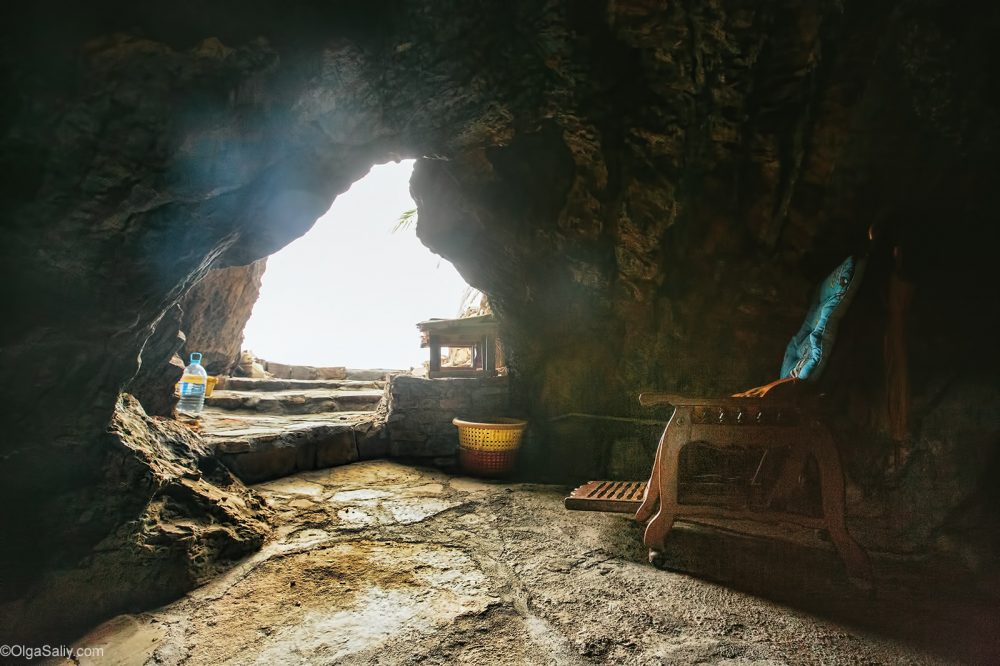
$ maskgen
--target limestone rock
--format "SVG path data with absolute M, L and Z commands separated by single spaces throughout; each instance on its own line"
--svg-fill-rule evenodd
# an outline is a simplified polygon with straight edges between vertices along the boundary
M 184 345 L 185 336 L 179 329 L 182 312 L 179 306 L 175 306 L 164 314 L 155 325 L 153 334 L 146 342 L 140 355 L 140 370 L 125 388 L 131 390 L 142 405 L 146 413 L 153 416 L 172 416 L 177 400 L 174 393 L 174 387 L 181 377 L 186 365 L 176 353 Z
M 223 375 L 231 373 L 239 361 L 244 329 L 259 295 L 262 276 L 266 268 L 266 257 L 245 266 L 236 266 L 210 270 L 201 281 L 188 291 L 181 304 L 184 314 L 181 326 L 186 336 L 183 357 L 186 361 L 191 352 L 203 353 L 202 363 L 210 375 Z
M 126 609 L 155 605 L 191 589 L 262 545 L 270 530 L 268 523 L 270 512 L 260 497 L 232 476 L 210 452 L 197 434 L 172 420 L 147 416 L 133 396 L 122 394 L 104 443 L 108 456 L 97 484 L 58 495 L 53 508 L 61 512 L 69 528 L 62 534 L 67 546 L 52 559 L 52 567 L 22 601 L 0 604 L 0 624 L 13 636 L 49 641 L 53 626 L 68 633 Z M 84 557 L 78 560 L 68 556 L 75 551 Z
M 302 380 L 333 380 L 346 379 L 348 375 L 347 369 L 343 367 L 319 367 L 296 365 L 291 365 L 267 361 L 264 368 L 268 374 L 276 378 Z
M 337 388 L 332 389 L 314 388 L 299 389 L 294 388 L 277 391 L 240 390 L 217 390 L 205 400 L 207 405 L 225 410 L 246 410 L 263 413 L 288 414 L 297 414 L 348 411 L 373 411 L 382 399 L 383 391 L 377 388 L 357 390 Z
M 255 379 L 264 379 L 270 376 L 264 369 L 264 362 L 254 356 L 252 352 L 245 350 L 240 353 L 238 364 L 234 370 L 233 374 L 240 377 Z

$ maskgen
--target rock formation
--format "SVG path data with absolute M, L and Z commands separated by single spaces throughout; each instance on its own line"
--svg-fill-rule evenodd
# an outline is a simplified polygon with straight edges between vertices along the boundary
M 266 265 L 266 257 L 245 266 L 237 266 L 212 270 L 184 296 L 181 306 L 184 314 L 181 327 L 186 337 L 182 358 L 186 361 L 191 352 L 203 353 L 203 364 L 210 375 L 225 375 L 230 373 L 238 363 L 243 337 L 243 332 L 258 297 L 262 278 Z
M 211 269 L 251 265 L 304 233 L 335 198 L 377 162 L 418 156 L 411 190 L 419 205 L 418 235 L 492 299 L 519 403 L 540 432 L 531 476 L 555 479 L 566 451 L 550 418 L 574 411 L 631 418 L 640 388 L 725 393 L 774 379 L 784 344 L 805 311 L 809 289 L 877 223 L 887 244 L 900 244 L 914 296 L 907 322 L 911 408 L 903 429 L 906 460 L 889 466 L 901 427 L 887 416 L 882 341 L 887 308 L 873 291 L 870 324 L 851 368 L 853 390 L 838 413 L 852 484 L 852 518 L 871 547 L 922 553 L 947 551 L 978 567 L 991 546 L 956 545 L 995 537 L 967 516 L 996 515 L 996 483 L 1000 369 L 991 341 L 1000 318 L 987 272 L 997 245 L 998 105 L 995 89 L 1000 9 L 955 7 L 940 0 L 794 3 L 699 2 L 401 2 L 377 5 L 353 1 L 292 7 L 252 2 L 234 14 L 224 5 L 135 3 L 105 11 L 88 3 L 5 7 L 0 73 L 5 92 L 0 110 L 0 208 L 4 222 L 0 275 L 10 291 L 0 347 L 7 426 L 0 448 L 0 505 L 5 515 L 4 600 L 64 574 L 83 595 L 93 579 L 70 576 L 95 548 L 133 523 L 150 499 L 146 486 L 125 486 L 94 528 L 80 532 L 110 470 L 144 455 L 106 444 L 120 390 L 153 394 L 142 368 L 165 368 L 176 348 L 176 306 Z M 606 429 L 575 445 L 577 460 L 605 460 L 608 446 L 635 440 L 634 432 Z M 120 597 L 92 613 L 141 602 L 128 594 L 157 570 L 122 559 Z M 177 574 L 167 588 L 176 591 L 198 577 Z M 59 552 L 71 533 L 74 549 Z
M 49 570 L 26 589 L 21 599 L 0 604 L 0 622 L 7 636 L 44 640 L 53 627 L 63 631 L 83 630 L 96 618 L 149 607 L 178 596 L 259 547 L 269 533 L 268 510 L 259 496 L 242 485 L 203 445 L 197 435 L 173 420 L 148 417 L 135 399 L 125 395 L 116 406 L 108 432 L 99 443 L 107 452 L 91 454 L 103 460 L 101 475 L 72 487 L 56 488 L 46 504 L 48 525 L 36 525 L 36 530 L 58 530 L 61 541 L 59 549 L 48 552 L 37 550 L 45 538 L 25 539 L 15 544 L 31 557 L 40 558 Z

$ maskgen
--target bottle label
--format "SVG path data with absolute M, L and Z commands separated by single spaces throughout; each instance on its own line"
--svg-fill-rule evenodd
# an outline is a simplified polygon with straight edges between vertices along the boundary
M 206 392 L 206 378 L 198 375 L 184 375 L 179 384 L 179 393 L 181 397 L 191 397 L 198 398 L 204 396 Z

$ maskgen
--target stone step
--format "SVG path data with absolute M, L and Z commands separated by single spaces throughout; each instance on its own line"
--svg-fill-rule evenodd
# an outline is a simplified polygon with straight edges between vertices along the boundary
M 375 389 L 384 389 L 385 381 L 340 380 L 324 379 L 311 380 L 266 378 L 222 377 L 217 387 L 218 390 L 233 391 L 276 391 L 326 389 L 347 389 L 352 390 Z
M 403 374 L 406 370 L 377 368 L 360 369 L 341 367 L 322 367 L 284 364 L 270 361 L 264 361 L 264 369 L 273 377 L 281 379 L 316 380 L 362 380 L 366 381 L 375 380 L 385 380 L 390 375 Z
M 206 405 L 216 409 L 245 411 L 272 414 L 312 414 L 351 411 L 374 411 L 383 396 L 383 391 L 375 389 L 356 390 L 328 389 L 265 391 L 216 390 L 206 401 Z
M 361 369 L 347 368 L 347 380 L 368 381 L 376 380 L 385 382 L 388 377 L 403 374 L 409 374 L 409 370 L 389 369 L 380 368 L 372 369 Z
M 348 411 L 335 413 L 286 415 L 232 412 L 207 406 L 199 420 L 199 427 L 205 441 L 228 468 L 246 483 L 255 483 L 307 470 L 318 469 L 384 456 L 386 447 L 381 424 L 371 412 Z
M 304 379 L 308 380 L 323 379 L 347 379 L 347 369 L 341 366 L 335 367 L 322 367 L 286 364 L 269 361 L 264 361 L 264 369 L 273 377 L 285 379 Z

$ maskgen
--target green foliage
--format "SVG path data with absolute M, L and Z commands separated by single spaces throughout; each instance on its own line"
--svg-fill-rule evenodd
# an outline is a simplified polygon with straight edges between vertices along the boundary
M 390 233 L 397 233 L 408 230 L 416 225 L 418 219 L 417 210 L 416 208 L 405 211 L 401 213 L 396 223 Z

